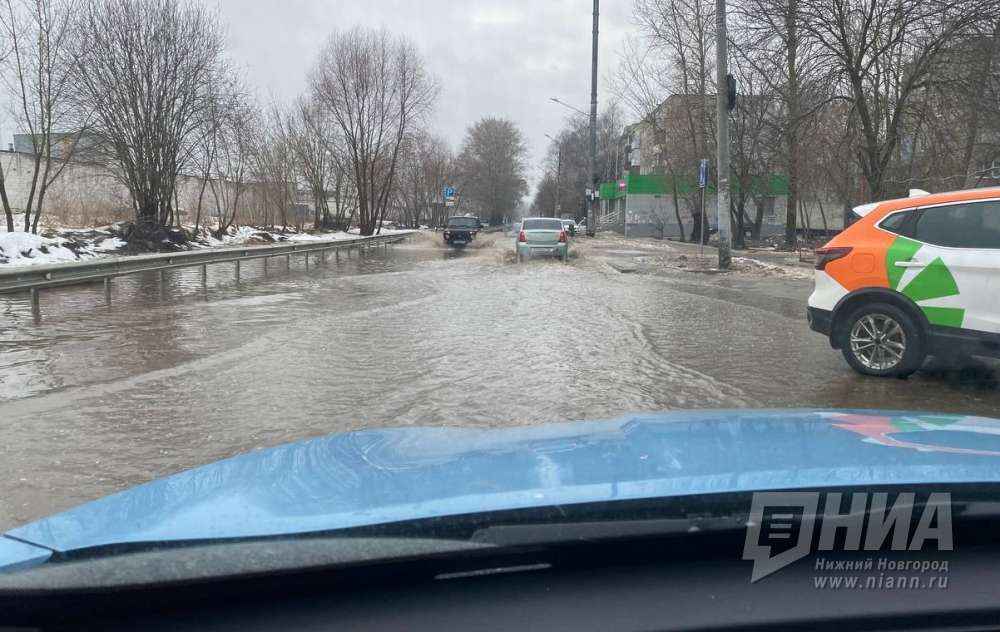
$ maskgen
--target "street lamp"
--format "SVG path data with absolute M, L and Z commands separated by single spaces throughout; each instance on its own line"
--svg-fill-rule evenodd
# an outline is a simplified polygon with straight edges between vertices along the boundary
M 589 114 L 580 109 L 562 101 L 555 97 L 550 97 L 550 101 L 554 102 L 567 108 L 581 115 L 589 117 Z
M 554 213 L 553 217 L 558 217 L 561 211 L 561 173 L 562 151 L 562 144 L 560 141 L 548 134 L 544 135 L 557 145 L 557 167 L 556 190 L 556 198 L 554 208 Z
M 594 0 L 593 7 L 592 60 L 591 75 L 591 100 L 589 117 L 590 121 L 590 189 L 591 193 L 588 207 L 587 230 L 587 235 L 592 237 L 596 235 L 597 211 L 597 193 L 599 189 L 599 176 L 597 172 L 597 111 L 598 107 L 597 94 L 598 70 L 600 0 Z M 587 113 L 554 97 L 550 97 L 550 100 L 584 116 L 588 116 Z
M 589 207 L 590 211 L 587 224 L 587 235 L 591 237 L 596 236 L 597 210 L 597 205 L 599 185 L 599 177 L 597 171 L 597 134 L 598 86 L 599 19 L 599 0 L 594 0 L 593 9 L 592 60 L 591 79 L 591 97 L 590 122 L 592 195 Z

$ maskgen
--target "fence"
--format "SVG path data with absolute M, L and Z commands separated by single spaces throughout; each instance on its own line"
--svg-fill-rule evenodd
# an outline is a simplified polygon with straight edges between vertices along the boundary
M 71 263 L 17 268 L 9 271 L 0 270 L 0 294 L 30 292 L 32 310 L 37 319 L 40 314 L 39 290 L 49 288 L 103 282 L 106 301 L 110 304 L 112 280 L 117 277 L 159 270 L 161 277 L 169 270 L 201 266 L 203 283 L 207 277 L 207 265 L 221 263 L 235 263 L 235 274 L 238 281 L 240 273 L 240 261 L 264 259 L 266 264 L 268 258 L 285 257 L 289 266 L 292 255 L 304 256 L 308 266 L 310 254 L 317 254 L 324 259 L 328 251 L 345 249 L 384 246 L 401 241 L 413 233 L 391 234 L 351 239 L 314 241 L 254 246 L 216 248 L 184 252 L 128 257 L 118 257 Z

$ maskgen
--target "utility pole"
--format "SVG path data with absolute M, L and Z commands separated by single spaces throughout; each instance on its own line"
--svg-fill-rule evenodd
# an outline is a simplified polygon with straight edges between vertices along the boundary
M 591 106 L 590 115 L 590 130 L 591 196 L 589 206 L 589 214 L 587 224 L 587 235 L 592 237 L 596 235 L 597 211 L 599 184 L 600 179 L 597 170 L 597 115 L 598 107 L 597 92 L 598 70 L 599 14 L 599 8 L 600 0 L 594 0 L 593 19 L 592 64 Z
M 545 134 L 546 139 L 547 138 L 557 145 L 557 163 L 556 186 L 556 197 L 554 205 L 554 213 L 553 217 L 559 217 L 561 214 L 561 168 L 563 148 L 562 142 L 549 134 Z
M 556 190 L 556 199 L 554 209 L 554 217 L 560 217 L 561 213 L 561 174 L 562 152 L 562 145 L 560 141 L 558 145 L 557 158 L 557 167 Z
M 719 260 L 718 265 L 719 269 L 729 269 L 731 265 L 730 192 L 730 155 L 728 53 L 726 10 L 726 0 L 716 0 L 717 10 L 717 105 L 718 149 L 717 153 L 718 189 L 718 233 L 719 241 L 718 256 Z

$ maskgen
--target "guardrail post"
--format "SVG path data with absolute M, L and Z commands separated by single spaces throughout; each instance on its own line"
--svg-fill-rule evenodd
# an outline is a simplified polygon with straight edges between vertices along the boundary
M 263 270 L 265 277 L 267 276 L 268 268 L 268 257 L 264 257 L 263 260 Z
M 323 250 L 320 252 L 321 256 L 321 263 L 326 263 L 326 257 L 327 251 L 325 250 Z
M 236 261 L 235 262 L 235 279 L 238 284 L 240 281 L 240 261 L 238 260 Z
M 308 269 L 309 265 L 309 251 L 305 252 L 305 268 Z
M 166 289 L 166 270 L 160 269 L 160 299 L 163 300 L 165 299 Z
M 339 262 L 340 258 L 339 256 L 340 254 L 340 250 L 338 249 L 336 249 L 334 250 L 335 254 L 335 261 Z
M 207 287 L 207 264 L 201 264 L 201 278 L 203 287 Z
M 289 271 L 290 271 L 291 263 L 291 258 L 290 254 L 286 254 L 286 266 Z
M 111 303 L 111 277 L 105 277 L 103 282 L 104 284 L 104 294 L 106 305 L 110 307 Z
M 32 314 L 35 321 L 37 322 L 41 319 L 40 305 L 39 290 L 36 288 L 30 288 L 30 298 Z

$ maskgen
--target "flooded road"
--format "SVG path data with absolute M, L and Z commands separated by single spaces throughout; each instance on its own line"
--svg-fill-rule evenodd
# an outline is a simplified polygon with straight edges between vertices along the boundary
M 145 481 L 242 452 L 309 437 L 375 426 L 450 425 L 485 427 L 616 416 L 626 412 L 684 408 L 795 407 L 897 408 L 1000 415 L 996 363 L 986 362 L 961 374 L 927 370 L 907 381 L 866 379 L 854 374 L 821 336 L 809 332 L 803 313 L 811 282 L 760 275 L 711 276 L 680 271 L 623 275 L 608 263 L 641 256 L 645 247 L 607 239 L 579 244 L 569 265 L 544 260 L 516 266 L 508 238 L 488 235 L 461 253 L 442 248 L 439 235 L 423 234 L 395 247 L 345 255 L 305 269 L 303 261 L 271 260 L 266 276 L 261 263 L 244 264 L 237 284 L 230 265 L 211 266 L 206 290 L 196 269 L 171 273 L 164 289 L 155 273 L 115 281 L 113 306 L 106 308 L 98 285 L 43 292 L 43 320 L 34 324 L 27 297 L 0 297 L 0 530 Z

